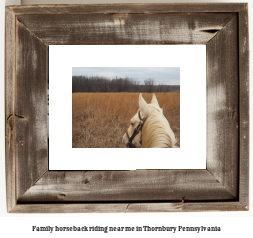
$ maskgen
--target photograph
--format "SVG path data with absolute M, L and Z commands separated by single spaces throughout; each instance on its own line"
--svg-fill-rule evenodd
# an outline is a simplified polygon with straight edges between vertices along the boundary
M 72 148 L 176 148 L 180 147 L 180 67 L 72 67 Z
M 206 169 L 206 163 L 206 74 L 206 45 L 165 46 L 155 45 L 150 46 L 142 45 L 99 45 L 85 46 L 73 45 L 69 46 L 61 45 L 51 45 L 49 49 L 49 148 L 49 170 L 81 170 L 85 169 L 98 170 L 174 169 Z M 199 150 L 195 149 L 189 141 L 198 141 Z M 189 160 L 187 156 L 190 152 L 195 154 L 194 159 Z M 198 85 L 198 92 L 193 91 Z M 93 159 L 88 158 L 92 153 Z M 128 163 L 121 163 L 127 159 Z M 64 116 L 59 118 L 59 114 Z

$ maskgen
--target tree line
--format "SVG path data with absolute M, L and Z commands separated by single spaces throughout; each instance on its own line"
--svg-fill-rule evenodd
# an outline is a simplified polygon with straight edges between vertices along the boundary
M 72 92 L 128 92 L 180 92 L 180 86 L 168 85 L 163 85 L 161 84 L 157 85 L 154 83 L 154 79 L 150 78 L 144 81 L 144 84 L 141 84 L 137 81 L 131 78 L 125 77 L 126 78 L 121 78 L 109 79 L 105 77 L 97 76 L 72 76 Z

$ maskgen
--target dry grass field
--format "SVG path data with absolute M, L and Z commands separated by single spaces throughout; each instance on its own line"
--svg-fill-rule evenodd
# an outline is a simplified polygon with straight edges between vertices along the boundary
M 134 116 L 137 111 L 139 106 L 138 103 L 139 93 L 72 93 L 72 148 L 123 148 L 125 147 L 122 142 L 123 135 L 130 124 L 130 119 Z M 163 110 L 165 116 L 169 122 L 172 129 L 177 139 L 177 146 L 180 146 L 180 93 L 173 92 L 169 93 L 155 93 L 157 97 L 160 106 Z M 152 97 L 152 93 L 142 93 L 143 97 L 149 104 Z

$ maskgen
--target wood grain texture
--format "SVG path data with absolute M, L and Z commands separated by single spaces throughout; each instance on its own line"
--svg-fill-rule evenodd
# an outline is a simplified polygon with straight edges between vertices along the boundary
M 17 166 L 16 168 L 17 184 L 17 198 L 23 194 L 28 189 L 48 170 L 47 155 L 47 74 L 47 46 L 40 40 L 35 37 L 33 33 L 28 30 L 24 25 L 17 21 L 16 24 L 17 33 L 16 52 L 17 59 L 16 68 L 16 89 L 15 94 L 16 98 L 15 109 L 16 116 L 15 121 L 15 138 Z
M 58 171 L 57 172 L 49 171 L 31 188 L 23 196 L 19 198 L 18 202 L 46 202 L 97 201 L 157 201 L 161 200 L 180 201 L 183 199 L 187 201 L 222 200 L 230 200 L 237 199 L 206 170 L 154 170 L 150 171 L 146 170 L 139 170 L 135 171 L 98 171 L 76 172 L 66 171 L 62 172 Z
M 193 3 L 189 4 L 181 3 L 157 3 L 153 4 L 107 4 L 67 5 L 42 5 L 36 6 L 32 5 L 20 6 L 13 6 L 9 7 L 16 15 L 33 14 L 82 14 L 86 14 L 103 13 L 107 14 L 122 13 L 138 13 L 149 14 L 172 13 L 176 14 L 179 13 L 197 13 L 218 12 L 222 13 L 231 12 L 237 12 L 244 8 L 247 4 L 241 3 Z
M 36 204 L 26 204 L 18 205 L 10 212 L 15 213 L 112 213 L 116 213 L 155 212 L 186 212 L 225 211 L 247 211 L 241 203 L 237 202 L 211 202 L 203 203 L 205 202 L 185 203 L 180 202 L 168 203 L 163 202 L 159 203 L 155 203 L 99 203 L 67 204 L 52 204 L 48 203 Z
M 10 211 L 16 204 L 16 196 L 15 191 L 16 187 L 15 174 L 15 156 L 14 158 L 15 151 L 14 144 L 15 146 L 14 139 L 14 126 L 15 122 L 14 101 L 14 88 L 16 60 L 15 49 L 15 16 L 13 12 L 6 8 L 6 22 L 5 31 L 6 35 L 5 46 L 6 52 L 7 52 L 5 60 L 5 136 L 6 140 L 5 143 L 6 165 L 6 185 L 7 207 L 7 211 Z
M 205 212 L 218 211 L 245 211 L 249 210 L 245 208 L 241 203 L 237 202 L 231 202 L 227 201 L 229 202 L 201 202 L 203 203 L 197 202 L 193 203 L 189 202 L 181 203 L 171 203 L 169 204 L 165 203 L 161 203 L 133 204 L 129 204 L 127 208 L 127 212 L 193 212 L 191 211 L 198 212 Z
M 244 8 L 239 12 L 239 43 L 239 86 L 239 121 L 240 125 L 239 144 L 239 157 L 240 161 L 239 166 L 239 200 L 244 206 L 248 207 L 249 205 L 249 152 L 249 46 L 248 23 L 248 6 L 244 4 Z
M 248 210 L 249 142 L 249 61 L 247 4 L 215 4 L 161 4 L 87 5 L 62 5 L 7 7 L 6 12 L 6 169 L 8 212 L 42 213 L 47 212 L 160 212 Z M 47 143 L 48 135 L 47 128 L 48 47 L 50 44 L 180 44 L 182 43 L 199 44 L 207 43 L 207 170 L 161 170 L 113 171 L 47 171 Z
M 135 45 L 152 44 L 205 44 L 217 34 L 232 18 L 236 16 L 236 13 L 218 14 L 210 13 L 204 14 L 88 14 L 70 14 L 64 15 L 60 14 L 50 15 L 24 15 L 18 16 L 18 20 L 22 23 L 44 42 L 49 45 L 114 45 L 131 44 Z
M 239 136 L 238 131 L 239 123 L 238 116 L 239 112 L 238 97 L 239 93 L 238 84 L 238 40 L 237 17 L 234 17 L 207 45 L 207 168 L 210 173 L 214 175 L 221 184 L 236 197 L 238 197 L 238 174 L 239 170 L 238 166 L 239 156 L 238 158 L 239 148 Z

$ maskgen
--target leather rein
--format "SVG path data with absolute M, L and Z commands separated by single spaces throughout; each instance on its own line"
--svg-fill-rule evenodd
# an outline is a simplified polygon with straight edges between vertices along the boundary
M 128 138 L 127 147 L 128 148 L 135 148 L 135 145 L 132 144 L 132 142 L 136 135 L 141 131 L 145 121 L 147 117 L 145 117 L 142 119 L 140 114 L 140 110 L 138 113 L 138 114 L 140 121 L 138 125 L 134 130 L 133 135 L 132 133 L 131 138 L 129 135 L 127 130 L 126 133 L 126 134 Z M 142 141 L 141 139 L 140 144 Z

